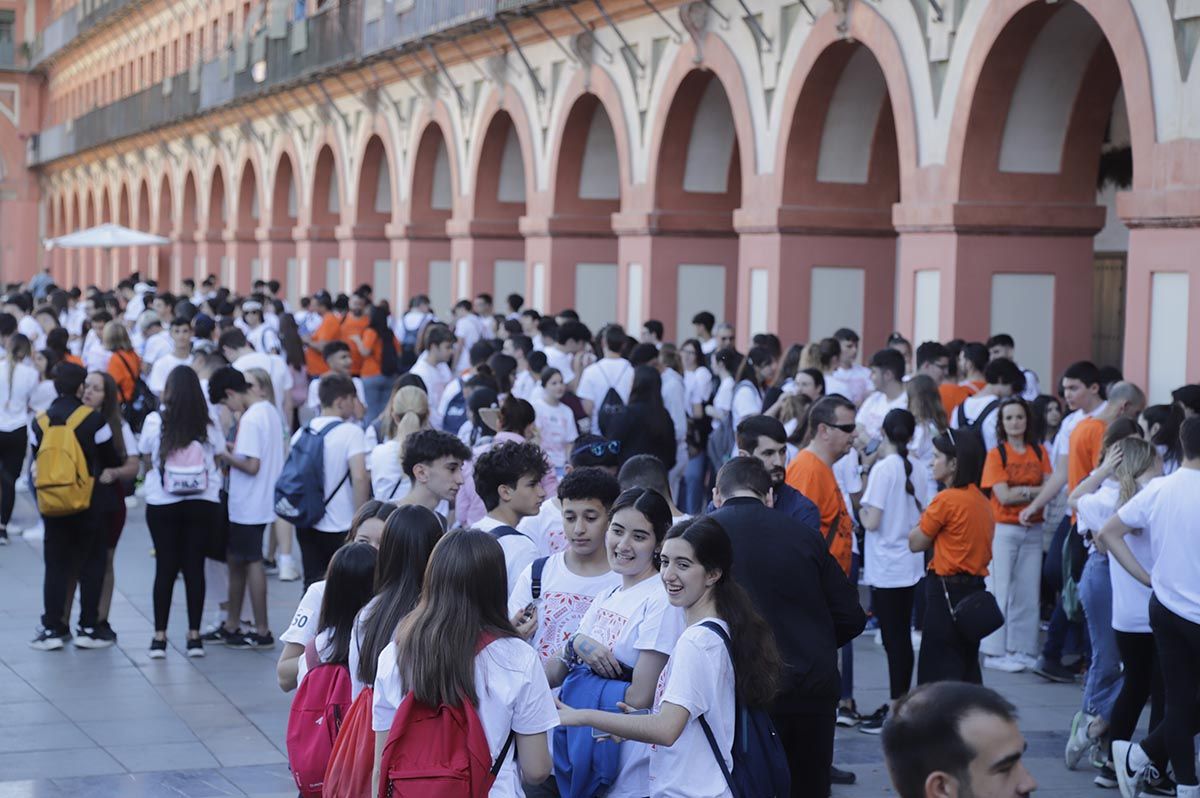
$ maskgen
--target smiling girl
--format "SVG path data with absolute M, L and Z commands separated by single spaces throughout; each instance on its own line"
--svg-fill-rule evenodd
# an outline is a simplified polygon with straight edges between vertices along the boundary
M 658 680 L 684 626 L 683 613 L 672 607 L 661 579 L 657 578 L 657 556 L 672 518 L 667 500 L 654 491 L 634 487 L 622 493 L 613 505 L 611 519 L 604 541 L 611 570 L 621 577 L 620 585 L 599 594 L 562 650 L 561 658 L 546 662 L 547 675 L 552 686 L 561 685 L 567 674 L 567 664 L 587 666 L 596 676 L 629 683 L 624 692 L 624 704 L 641 710 L 652 705 Z M 618 776 L 606 794 L 610 798 L 640 798 L 649 794 L 649 747 L 642 742 L 621 742 Z
M 569 407 L 562 403 L 566 388 L 560 370 L 548 366 L 540 375 L 541 395 L 532 402 L 536 415 L 536 423 L 539 435 L 540 443 L 559 479 L 564 475 L 571 447 L 578 435 L 574 414 Z
M 727 533 L 717 521 L 707 517 L 679 522 L 669 532 L 661 554 L 661 579 L 672 607 L 683 609 L 687 626 L 676 644 L 655 700 L 655 714 L 644 716 L 560 707 L 560 722 L 565 726 L 589 726 L 624 739 L 651 743 L 649 766 L 650 795 L 696 798 L 721 798 L 732 794 L 700 721 L 705 718 L 728 769 L 732 769 L 737 701 L 750 708 L 767 706 L 776 691 L 781 665 L 770 629 L 755 611 L 746 592 L 732 580 L 733 551 Z M 732 659 L 723 639 L 710 625 L 715 623 L 732 641 Z

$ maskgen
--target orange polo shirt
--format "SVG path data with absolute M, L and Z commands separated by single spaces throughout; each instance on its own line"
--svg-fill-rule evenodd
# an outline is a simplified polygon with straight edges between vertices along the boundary
M 977 486 L 970 485 L 964 488 L 948 488 L 938 493 L 922 514 L 920 523 L 921 532 L 935 541 L 929 570 L 942 577 L 960 574 L 986 576 L 992 556 L 992 540 L 994 532 L 994 519 L 991 506 Z
M 949 383 L 943 383 L 938 386 L 939 393 L 948 419 L 951 418 L 956 408 L 966 399 L 984 388 L 987 383 L 980 381 L 955 384 Z
M 1094 417 L 1088 417 L 1078 423 L 1072 432 L 1069 441 L 1068 466 L 1068 490 L 1072 491 L 1097 467 L 1106 427 L 1104 422 Z
M 786 474 L 786 483 L 800 492 L 815 503 L 820 513 L 821 531 L 832 554 L 847 575 L 850 573 L 852 553 L 852 520 L 846 508 L 844 498 L 831 467 L 806 448 L 789 464 Z
M 1053 470 L 1049 454 L 1038 444 L 1026 445 L 1024 452 L 1018 452 L 1011 444 L 1004 444 L 1007 458 L 1007 466 L 1002 459 L 999 446 L 988 451 L 980 486 L 986 490 L 1003 483 L 1011 487 L 1038 487 Z M 1012 525 L 1019 525 L 1019 513 L 1027 505 L 1001 504 L 993 492 L 991 503 L 996 522 Z M 1035 523 L 1044 520 L 1040 512 L 1030 519 Z
M 321 351 L 323 344 L 339 339 L 340 320 L 335 313 L 330 312 L 325 314 L 319 327 L 311 336 L 311 345 L 305 349 L 305 357 L 308 374 L 314 378 L 318 378 L 330 370 L 324 359 Z
M 352 376 L 362 376 L 363 356 L 359 351 L 357 345 L 351 340 L 355 336 L 364 336 L 369 324 L 369 316 L 365 313 L 360 317 L 356 317 L 352 314 L 348 314 L 341 322 L 339 338 L 349 346 L 352 359 L 351 372 Z

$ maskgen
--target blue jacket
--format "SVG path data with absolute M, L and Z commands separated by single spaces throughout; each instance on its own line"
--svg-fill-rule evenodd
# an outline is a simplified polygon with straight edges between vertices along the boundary
M 775 489 L 774 509 L 795 520 L 814 531 L 819 535 L 823 534 L 820 521 L 820 513 L 815 503 L 791 486 L 784 483 Z M 716 509 L 715 505 L 710 501 L 704 514 L 711 515 Z
M 553 748 L 554 773 L 561 798 L 592 798 L 613 784 L 619 771 L 620 745 L 594 740 L 591 727 L 560 727 L 554 729 Z M 628 682 L 606 679 L 596 675 L 587 666 L 579 665 L 572 669 L 561 686 L 560 699 L 564 704 L 576 708 L 620 712 L 617 702 L 624 700 Z

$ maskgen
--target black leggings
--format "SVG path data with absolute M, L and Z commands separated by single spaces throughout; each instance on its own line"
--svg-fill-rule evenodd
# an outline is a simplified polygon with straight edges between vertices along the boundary
M 325 532 L 310 528 L 297 528 L 296 535 L 301 551 L 304 587 L 306 589 L 314 582 L 324 579 L 326 570 L 334 554 L 346 540 L 347 532 Z
M 1154 634 L 1148 633 L 1134 633 L 1115 631 L 1116 641 L 1123 665 L 1123 681 L 1121 690 L 1112 707 L 1109 736 L 1112 740 L 1130 740 L 1135 730 L 1142 711 L 1148 699 L 1150 703 L 1149 729 L 1153 730 L 1162 722 L 1164 710 L 1163 686 L 1155 648 Z
M 900 588 L 872 588 L 872 599 L 874 614 L 877 620 L 888 662 L 890 698 L 896 700 L 905 695 L 911 687 L 914 664 L 914 657 L 910 628 L 915 592 L 915 586 Z
M 146 518 L 155 547 L 155 576 L 153 596 L 155 632 L 166 632 L 174 585 L 178 574 L 182 571 L 185 583 L 189 630 L 198 631 L 201 624 L 205 594 L 204 561 L 208 537 L 215 534 L 220 520 L 220 505 L 214 502 L 199 500 L 189 500 L 165 505 L 147 505 Z
M 0 526 L 6 527 L 12 517 L 15 503 L 15 490 L 16 482 L 20 475 L 25 458 L 27 447 L 27 436 L 26 427 L 7 432 L 0 432 Z
M 1196 727 L 1196 708 L 1197 692 L 1200 687 L 1200 626 L 1177 615 L 1162 605 L 1156 595 L 1151 597 L 1149 614 L 1162 674 L 1166 707 L 1163 721 L 1152 736 L 1161 738 L 1179 785 L 1197 785 L 1195 758 L 1194 734 Z M 1152 746 L 1146 751 L 1153 757 L 1150 751 L 1158 746 Z
M 943 587 L 943 580 L 930 572 L 925 579 L 927 607 L 918 665 L 918 684 L 947 680 L 983 684 L 979 660 L 979 641 L 968 640 L 958 630 L 954 623 Z M 966 596 L 985 589 L 983 577 L 967 577 L 955 575 L 946 581 L 950 602 L 956 604 Z

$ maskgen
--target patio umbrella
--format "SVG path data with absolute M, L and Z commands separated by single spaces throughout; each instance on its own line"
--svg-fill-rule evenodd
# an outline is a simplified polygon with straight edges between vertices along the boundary
M 98 226 L 78 231 L 45 241 L 45 246 L 48 251 L 54 248 L 75 249 L 95 248 L 106 249 L 125 247 L 154 246 L 166 245 L 171 242 L 168 238 L 127 228 L 117 224 L 107 223 Z

